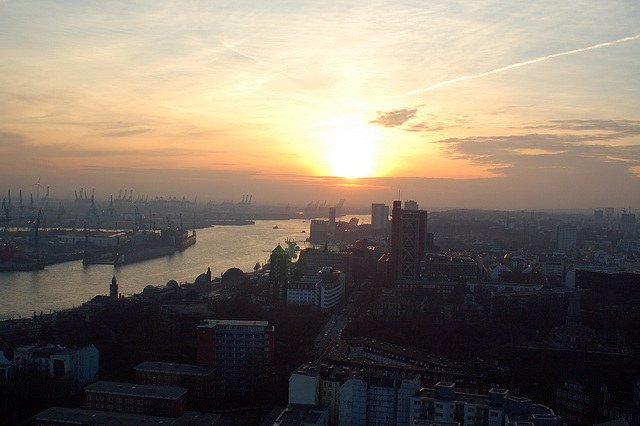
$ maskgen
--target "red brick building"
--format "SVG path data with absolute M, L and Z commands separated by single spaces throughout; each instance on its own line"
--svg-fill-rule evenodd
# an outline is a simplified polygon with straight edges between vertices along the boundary
M 85 387 L 85 408 L 96 410 L 170 417 L 179 417 L 187 411 L 187 389 L 178 387 L 157 386 L 101 381 Z
M 213 403 L 213 394 L 215 381 L 214 368 L 210 366 L 201 366 L 197 365 L 147 361 L 136 366 L 136 383 L 145 385 L 179 387 L 188 389 L 188 404 L 190 409 L 206 410 L 210 409 Z

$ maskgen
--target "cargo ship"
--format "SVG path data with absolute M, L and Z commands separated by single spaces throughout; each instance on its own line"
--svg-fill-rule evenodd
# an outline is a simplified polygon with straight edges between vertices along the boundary
M 44 269 L 45 263 L 35 259 L 30 256 L 26 256 L 22 254 L 16 245 L 6 243 L 1 245 L 0 246 L 0 272 L 27 271 L 40 270 Z
M 167 229 L 161 231 L 162 235 L 162 239 L 173 246 L 175 250 L 182 251 L 196 243 L 196 233 L 195 228 L 190 236 L 187 230 L 181 229 Z

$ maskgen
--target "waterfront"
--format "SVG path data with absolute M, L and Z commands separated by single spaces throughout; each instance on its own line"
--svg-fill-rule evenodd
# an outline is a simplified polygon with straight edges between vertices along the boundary
M 236 267 L 246 272 L 252 271 L 256 262 L 265 263 L 278 243 L 286 247 L 285 239 L 294 239 L 303 249 L 305 240 L 309 234 L 309 220 L 294 219 L 290 220 L 256 221 L 254 225 L 234 226 L 218 226 L 197 230 L 197 244 L 181 252 L 177 251 L 174 255 L 117 267 L 106 265 L 83 265 L 81 260 L 48 266 L 42 271 L 0 273 L 0 319 L 32 316 L 34 312 L 57 310 L 78 306 L 99 294 L 106 294 L 113 275 L 117 278 L 120 292 L 126 294 L 138 293 L 147 285 L 164 285 L 170 280 L 193 282 L 198 275 L 205 272 L 209 266 L 213 275 L 218 277 L 229 268 Z

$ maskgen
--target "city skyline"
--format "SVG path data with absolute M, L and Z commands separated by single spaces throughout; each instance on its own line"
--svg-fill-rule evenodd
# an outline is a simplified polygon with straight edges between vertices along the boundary
M 69 199 L 78 188 L 94 188 L 103 200 L 125 187 L 142 194 L 239 201 L 241 194 L 254 194 L 254 203 L 349 199 L 353 204 L 391 201 L 401 192 L 403 199 L 416 199 L 425 210 L 437 206 L 498 209 L 632 207 L 640 197 L 640 3 L 633 1 L 593 2 L 464 2 L 436 1 L 424 6 L 409 1 L 297 2 L 111 2 L 107 4 L 0 0 L 0 97 L 4 109 L 0 121 L 0 189 L 36 193 L 35 182 L 52 188 L 52 196 Z

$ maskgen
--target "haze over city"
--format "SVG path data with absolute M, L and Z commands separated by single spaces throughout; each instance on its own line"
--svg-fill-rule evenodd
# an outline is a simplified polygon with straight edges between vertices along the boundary
M 184 196 L 201 200 L 241 199 L 242 194 L 254 194 L 254 203 L 347 198 L 351 203 L 386 202 L 397 197 L 417 199 L 426 209 L 435 206 L 510 209 L 547 208 L 637 207 L 640 190 L 640 1 L 617 0 L 605 2 L 447 1 L 391 1 L 314 2 L 310 1 L 60 2 L 0 0 L 0 189 L 34 191 L 35 182 L 52 187 L 52 197 L 72 199 L 74 190 L 95 188 L 97 196 L 105 200 L 121 188 L 132 188 L 139 194 Z

